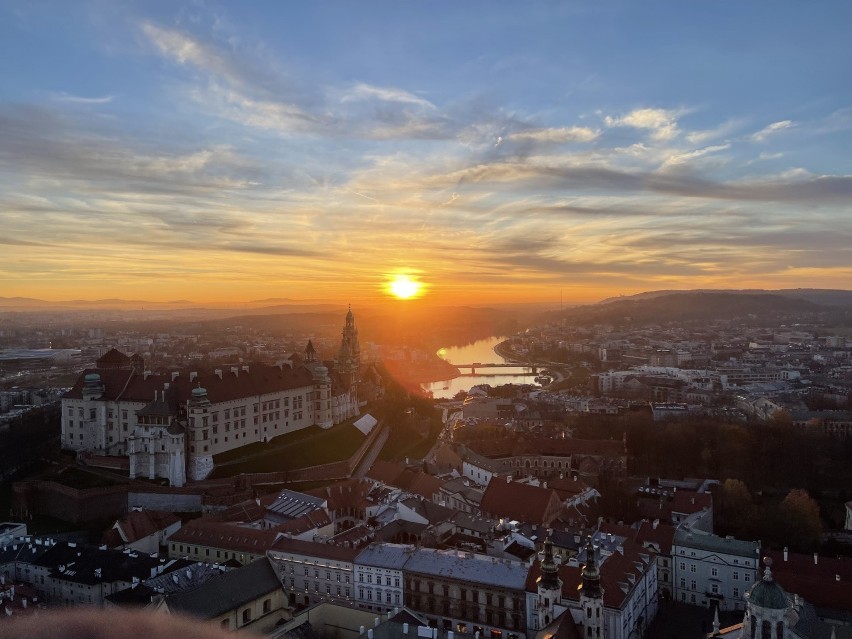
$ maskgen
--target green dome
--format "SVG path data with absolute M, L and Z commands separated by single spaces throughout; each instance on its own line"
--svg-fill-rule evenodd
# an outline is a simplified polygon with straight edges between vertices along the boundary
M 85 375 L 84 380 L 85 382 L 90 383 L 95 383 L 100 382 L 101 379 L 99 374 L 97 373 L 90 373 Z
M 750 589 L 748 600 L 751 606 L 758 606 L 768 609 L 786 609 L 788 606 L 787 594 L 779 584 L 769 577 L 768 581 L 765 577 Z
M 192 390 L 192 395 L 195 397 L 201 397 L 206 396 L 207 392 L 205 388 L 201 387 L 197 387 Z

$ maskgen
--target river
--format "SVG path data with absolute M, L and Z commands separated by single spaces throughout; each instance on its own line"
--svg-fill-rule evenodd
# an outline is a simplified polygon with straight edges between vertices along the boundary
M 535 375 L 530 367 L 517 366 L 505 368 L 478 369 L 476 375 L 471 375 L 469 370 L 462 369 L 462 376 L 449 380 L 423 384 L 424 390 L 431 392 L 433 397 L 437 399 L 446 399 L 454 397 L 459 391 L 467 391 L 472 387 L 479 384 L 488 384 L 495 386 L 511 383 L 534 383 L 533 379 Z M 491 363 L 504 363 L 505 359 L 497 355 L 494 351 L 495 346 L 506 339 L 506 337 L 495 337 L 477 341 L 467 346 L 443 348 L 438 351 L 438 355 L 452 364 Z

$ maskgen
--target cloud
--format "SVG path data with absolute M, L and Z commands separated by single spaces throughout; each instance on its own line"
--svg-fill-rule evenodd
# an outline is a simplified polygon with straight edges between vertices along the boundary
M 726 150 L 730 148 L 731 144 L 722 144 L 702 148 L 687 152 L 672 154 L 663 164 L 661 168 L 665 169 L 686 164 L 692 160 L 714 153 Z
M 571 126 L 573 127 L 565 127 L 534 129 L 525 130 L 509 134 L 506 138 L 512 141 L 529 141 L 543 143 L 556 143 L 589 142 L 593 141 L 600 136 L 600 131 L 585 127 Z M 497 139 L 502 142 L 502 137 Z
M 751 135 L 751 140 L 757 142 L 764 142 L 768 137 L 795 126 L 794 122 L 790 120 L 783 120 L 770 124 L 763 129 Z
M 110 95 L 98 97 L 86 97 L 73 95 L 65 93 L 59 93 L 52 96 L 55 101 L 76 104 L 94 105 L 97 104 L 107 104 L 112 102 L 116 96 Z
M 341 98 L 341 102 L 346 102 L 375 99 L 387 102 L 394 102 L 413 105 L 427 108 L 434 109 L 435 105 L 428 101 L 415 95 L 401 89 L 381 87 L 374 86 L 364 83 L 359 83 L 350 89 L 344 92 Z
M 626 115 L 619 117 L 605 116 L 604 121 L 607 127 L 631 127 L 650 131 L 652 139 L 656 141 L 669 141 L 679 134 L 677 119 L 681 112 L 656 108 L 643 108 L 634 110 Z

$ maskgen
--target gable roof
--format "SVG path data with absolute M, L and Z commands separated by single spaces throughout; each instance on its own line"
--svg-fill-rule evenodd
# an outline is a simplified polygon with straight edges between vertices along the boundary
M 277 529 L 260 530 L 252 528 L 241 527 L 233 524 L 203 519 L 197 519 L 189 522 L 167 539 L 169 543 L 184 543 L 223 549 L 261 554 L 271 547 L 280 533 Z
M 191 381 L 189 371 L 180 371 L 176 377 L 170 372 L 151 374 L 140 374 L 128 369 L 105 368 L 87 369 L 79 376 L 74 385 L 63 397 L 74 399 L 81 399 L 86 374 L 98 373 L 104 386 L 103 399 L 114 401 L 143 402 L 147 404 L 155 399 L 155 392 L 162 392 L 166 385 L 165 400 L 173 407 L 179 404 L 184 404 L 190 399 L 193 388 L 200 386 L 206 389 L 209 400 L 214 404 L 237 399 L 304 387 L 313 387 L 313 378 L 309 370 L 303 367 L 293 370 L 286 366 L 280 367 L 253 363 L 247 370 L 241 369 L 235 372 L 223 367 L 221 378 L 212 370 L 198 372 L 196 377 Z
M 495 478 L 490 481 L 485 491 L 480 506 L 483 513 L 497 517 L 503 517 L 523 522 L 539 524 L 547 524 L 557 515 L 560 504 L 559 498 L 553 489 L 544 488 L 514 481 L 506 481 L 501 478 Z
M 109 546 L 113 547 L 132 543 L 165 529 L 179 522 L 180 518 L 172 513 L 163 511 L 145 510 L 135 510 L 130 512 L 123 518 L 117 521 L 114 527 L 105 534 L 102 541 Z M 118 543 L 116 543 L 116 534 Z
M 176 593 L 165 598 L 165 603 L 169 610 L 205 619 L 211 619 L 226 613 L 263 596 L 281 589 L 281 585 L 267 558 L 263 557 L 243 567 L 235 569 L 210 579 L 195 589 Z

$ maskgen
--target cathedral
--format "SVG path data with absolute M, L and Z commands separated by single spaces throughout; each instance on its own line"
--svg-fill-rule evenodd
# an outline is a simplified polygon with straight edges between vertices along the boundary
M 278 436 L 315 425 L 325 429 L 359 414 L 358 388 L 360 373 L 360 346 L 351 308 L 346 316 L 338 361 L 320 362 L 310 341 L 302 357 L 294 356 L 275 365 L 258 364 L 231 366 L 205 371 L 146 371 L 141 355 L 130 357 L 113 349 L 99 359 L 95 368 L 84 371 L 62 400 L 62 448 L 75 451 L 80 458 L 111 457 L 114 466 L 126 465 L 130 477 L 165 478 L 175 487 L 206 478 L 213 469 L 214 455 L 255 443 L 264 443 Z

